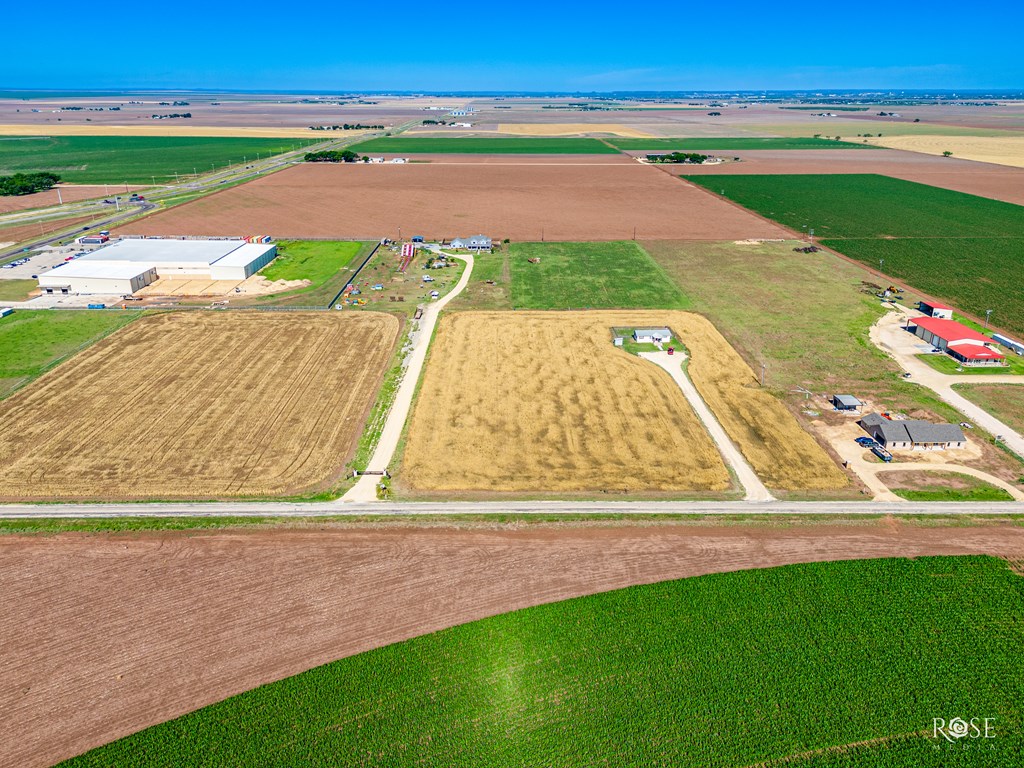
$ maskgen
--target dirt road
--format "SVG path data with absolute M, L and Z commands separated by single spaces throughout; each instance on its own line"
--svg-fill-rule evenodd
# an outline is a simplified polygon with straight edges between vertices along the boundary
M 473 256 L 469 254 L 459 255 L 432 248 L 434 253 L 466 262 L 466 266 L 460 279 L 448 294 L 436 301 L 424 306 L 422 316 L 415 331 L 400 385 L 373 454 L 366 471 L 379 472 L 389 470 L 411 408 L 417 384 L 419 380 L 440 311 L 464 290 L 470 279 L 474 264 Z M 342 501 L 377 501 L 376 488 L 381 476 L 364 474 L 343 497 Z
M 231 695 L 335 659 L 464 622 L 523 607 L 631 585 L 709 573 L 801 562 L 875 557 L 978 553 L 1024 558 L 1024 528 L 1006 525 L 944 527 L 908 525 L 892 520 L 865 520 L 840 524 L 607 527 L 355 529 L 317 527 L 308 529 L 108 535 L 0 536 L 0 624 L 4 629 L 0 671 L 0 709 L 4 714 L 4 732 L 18 737 L 0 739 L 0 765 L 21 768 L 44 766 Z

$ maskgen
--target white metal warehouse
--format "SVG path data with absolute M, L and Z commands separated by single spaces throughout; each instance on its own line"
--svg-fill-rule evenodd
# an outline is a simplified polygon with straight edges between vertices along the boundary
M 132 293 L 159 278 L 209 279 L 241 282 L 271 262 L 277 254 L 276 245 L 269 243 L 252 243 L 239 239 L 222 239 L 216 240 L 147 238 L 118 240 L 41 275 L 38 282 L 45 293 L 59 292 L 85 294 L 125 294 Z

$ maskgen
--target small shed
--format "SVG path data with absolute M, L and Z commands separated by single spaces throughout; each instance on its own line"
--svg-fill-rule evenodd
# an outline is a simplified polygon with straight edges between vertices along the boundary
M 636 342 L 641 343 L 660 343 L 667 342 L 672 340 L 672 332 L 666 327 L 658 328 L 638 328 L 634 330 L 633 337 Z
M 614 346 L 618 347 L 622 347 L 624 344 L 624 337 L 619 335 L 613 336 L 613 342 Z
M 859 399 L 852 395 L 844 394 L 833 394 L 831 398 L 831 402 L 835 410 L 840 411 L 854 412 L 859 411 L 863 407 L 863 403 Z

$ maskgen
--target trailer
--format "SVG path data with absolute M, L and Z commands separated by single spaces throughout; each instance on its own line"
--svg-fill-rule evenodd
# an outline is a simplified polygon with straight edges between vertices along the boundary
M 871 452 L 884 462 L 889 463 L 892 461 L 892 455 L 882 447 L 876 445 L 871 448 Z
M 998 333 L 993 335 L 992 340 L 1020 355 L 1024 355 L 1024 345 Z

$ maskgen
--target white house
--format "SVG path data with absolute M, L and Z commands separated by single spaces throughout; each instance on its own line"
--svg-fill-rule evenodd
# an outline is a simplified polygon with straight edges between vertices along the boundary
M 672 341 L 672 335 L 671 330 L 665 327 L 660 328 L 638 328 L 634 330 L 633 339 L 639 343 L 662 343 Z
M 482 234 L 479 235 L 461 238 L 455 238 L 450 242 L 450 247 L 458 249 L 464 249 L 480 251 L 484 250 L 489 251 L 492 249 L 492 239 Z

